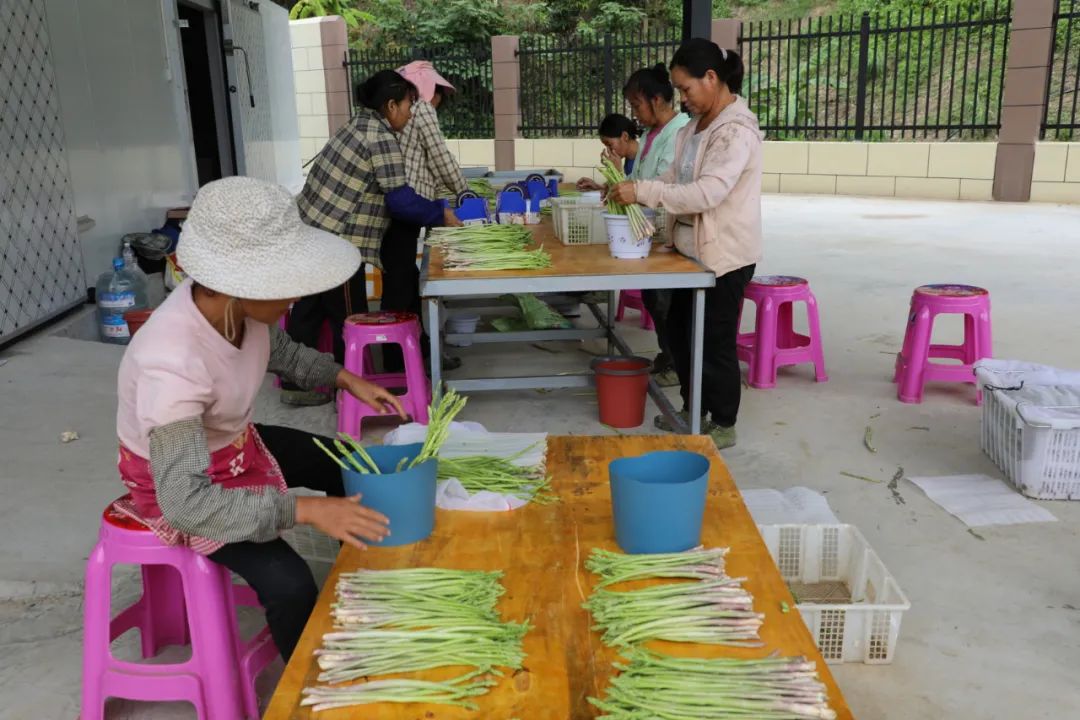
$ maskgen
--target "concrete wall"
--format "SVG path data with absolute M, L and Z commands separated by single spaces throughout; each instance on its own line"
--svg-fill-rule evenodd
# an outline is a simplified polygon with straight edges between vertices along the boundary
M 347 76 L 343 63 L 347 49 L 346 23 L 342 18 L 334 16 L 292 21 L 290 27 L 297 110 L 299 125 L 301 163 L 305 164 L 321 150 L 333 132 L 346 122 L 350 114 L 349 91 L 347 85 Z
M 943 143 L 765 142 L 763 191 L 773 193 L 850 195 L 957 200 L 992 200 L 996 142 L 961 142 Z M 569 182 L 583 176 L 599 178 L 596 168 L 602 147 L 598 140 L 566 139 L 515 140 L 516 163 L 519 168 L 553 168 L 563 172 Z M 1037 202 L 1080 203 L 1080 143 L 1040 143 L 1037 147 L 1031 199 Z M 494 142 L 490 140 L 450 140 L 449 146 L 462 165 L 494 165 Z

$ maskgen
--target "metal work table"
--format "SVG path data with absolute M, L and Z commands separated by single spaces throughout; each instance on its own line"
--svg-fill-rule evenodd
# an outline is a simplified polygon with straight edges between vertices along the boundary
M 655 289 L 694 289 L 694 296 L 689 428 L 676 416 L 675 409 L 654 380 L 650 379 L 649 392 L 660 409 L 682 432 L 700 433 L 704 303 L 704 289 L 715 285 L 715 275 L 697 262 L 676 253 L 654 253 L 644 260 L 624 260 L 612 258 L 606 244 L 565 246 L 555 237 L 549 219 L 530 227 L 536 240 L 542 243 L 552 257 L 552 266 L 542 270 L 486 271 L 447 271 L 442 265 L 442 251 L 425 247 L 421 270 L 420 293 L 427 305 L 432 358 L 440 358 L 443 339 L 442 322 L 444 304 L 465 299 L 519 293 L 608 292 L 606 316 L 595 304 L 588 305 L 600 327 L 516 332 L 481 332 L 465 335 L 449 335 L 450 340 L 467 339 L 475 343 L 507 343 L 599 338 L 607 338 L 609 351 L 631 355 L 631 349 L 618 332 L 614 319 L 618 291 L 624 290 Z M 589 386 L 593 375 L 584 373 L 567 375 L 475 378 L 447 381 L 448 386 L 462 392 L 543 388 L 552 389 Z M 436 388 L 442 380 L 440 364 L 437 360 L 432 363 L 432 383 Z M 468 306 L 476 307 L 478 303 L 470 299 Z

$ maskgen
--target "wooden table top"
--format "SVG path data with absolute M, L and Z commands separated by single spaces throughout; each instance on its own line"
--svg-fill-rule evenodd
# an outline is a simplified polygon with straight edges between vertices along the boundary
M 693 273 L 709 272 L 699 264 L 675 252 L 660 252 L 658 247 L 654 247 L 649 257 L 639 260 L 618 259 L 611 257 L 607 244 L 565 245 L 556 238 L 550 218 L 543 218 L 540 224 L 527 226 L 533 233 L 534 239 L 542 244 L 552 258 L 552 264 L 549 268 L 534 270 L 469 271 L 447 271 L 443 265 L 444 254 L 442 250 L 428 248 L 429 259 L 425 281 L 433 281 L 528 277 L 533 278 L 608 275 L 623 275 Z
M 754 608 L 767 616 L 760 633 L 765 649 L 746 649 L 656 642 L 649 646 L 676 655 L 759 657 L 774 651 L 814 659 L 839 720 L 851 720 L 851 712 L 813 641 L 715 446 L 705 436 L 662 436 L 549 437 L 548 468 L 561 502 L 545 506 L 529 505 L 513 512 L 485 513 L 438 511 L 435 532 L 427 541 L 399 548 L 343 549 L 322 590 L 314 612 L 270 702 L 264 720 L 363 718 L 367 720 L 453 720 L 461 718 L 500 720 L 580 720 L 597 716 L 586 697 L 602 697 L 617 654 L 601 644 L 581 603 L 591 592 L 595 578 L 582 565 L 593 547 L 617 550 L 612 522 L 607 467 L 610 460 L 657 450 L 685 449 L 701 453 L 712 459 L 710 486 L 702 540 L 706 547 L 730 547 L 727 568 L 732 577 L 749 577 L 745 584 L 754 597 Z M 383 704 L 314 713 L 299 706 L 302 688 L 316 683 L 318 669 L 312 654 L 332 627 L 329 611 L 339 574 L 361 568 L 423 567 L 502 570 L 507 591 L 499 605 L 503 619 L 532 622 L 533 628 L 524 638 L 525 670 L 503 679 L 489 694 L 478 698 L 478 712 L 444 706 Z M 428 679 L 446 679 L 461 673 L 459 668 L 423 674 Z M 780 602 L 790 605 L 790 613 L 781 612 Z

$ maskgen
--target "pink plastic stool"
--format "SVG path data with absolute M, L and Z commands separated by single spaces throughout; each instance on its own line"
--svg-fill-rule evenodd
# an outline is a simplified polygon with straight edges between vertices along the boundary
M 267 627 L 262 629 L 250 642 L 241 640 L 237 627 L 235 609 L 237 605 L 260 607 L 252 588 L 232 585 L 230 571 L 187 548 L 162 544 L 151 530 L 115 509 L 112 503 L 104 512 L 98 541 L 88 558 L 84 602 L 84 636 L 81 720 L 103 720 L 105 699 L 113 697 L 144 701 L 191 701 L 201 720 L 259 717 L 254 679 L 279 654 Z M 191 657 L 185 662 L 166 664 L 135 663 L 118 660 L 110 652 L 110 642 L 132 628 L 139 628 L 142 658 L 153 658 L 167 644 L 192 645 Z M 115 564 L 141 564 L 143 591 L 141 599 L 112 618 L 111 609 L 111 573 Z
M 738 358 L 749 365 L 749 383 L 753 388 L 766 389 L 775 387 L 779 367 L 813 362 L 816 382 L 828 381 L 824 361 L 819 316 L 816 300 L 806 279 L 792 276 L 759 276 L 752 279 L 745 290 L 744 298 L 755 303 L 758 311 L 753 332 L 739 334 L 737 341 Z M 793 305 L 796 301 L 806 303 L 809 331 L 809 336 L 795 333 L 793 323 Z
M 420 341 L 420 325 L 417 316 L 413 313 L 384 311 L 352 315 L 346 319 L 344 326 L 345 354 L 345 368 L 387 389 L 405 389 L 406 393 L 399 398 L 414 422 L 424 424 L 428 423 L 428 406 L 431 401 L 430 383 L 426 375 Z M 402 350 L 406 372 L 374 374 L 362 359 L 368 354 L 369 346 L 378 344 L 399 344 Z M 342 393 L 338 421 L 338 430 L 360 439 L 362 421 L 364 417 L 378 416 L 378 412 L 346 393 Z
M 935 284 L 918 287 L 912 295 L 909 317 L 902 350 L 897 356 L 893 381 L 898 384 L 898 400 L 907 403 L 918 403 L 922 401 L 924 384 L 929 381 L 975 383 L 974 366 L 980 359 L 992 357 L 992 338 L 990 314 L 990 297 L 987 290 L 972 286 L 952 284 Z M 964 343 L 957 346 L 931 344 L 932 329 L 935 316 L 941 314 L 964 314 Z M 933 359 L 957 359 L 961 364 L 944 364 L 929 362 Z M 976 393 L 976 404 L 981 404 L 981 393 Z
M 637 309 L 640 313 L 641 328 L 648 330 L 654 330 L 654 322 L 649 313 L 645 307 L 641 290 L 624 290 L 620 292 L 616 315 L 616 320 L 620 322 L 623 318 L 625 309 Z
M 326 319 L 322 326 L 319 339 L 317 344 L 317 348 L 320 352 L 327 353 L 333 353 L 333 334 L 330 321 Z M 370 353 L 366 353 L 364 359 L 365 367 L 365 371 L 373 372 L 374 365 Z M 281 330 L 286 331 L 290 314 L 288 311 L 279 319 L 278 325 Z M 274 381 L 274 386 L 278 388 L 282 388 L 282 379 L 276 375 Z M 331 388 L 321 387 L 315 389 L 321 392 L 330 392 Z

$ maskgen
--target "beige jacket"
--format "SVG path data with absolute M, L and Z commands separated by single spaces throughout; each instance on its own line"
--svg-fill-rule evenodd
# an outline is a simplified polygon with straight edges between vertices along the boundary
M 762 135 L 756 117 L 741 96 L 718 116 L 703 132 L 694 166 L 694 183 L 676 185 L 676 174 L 688 139 L 697 129 L 696 117 L 680 131 L 676 139 L 675 160 L 658 179 L 635 181 L 638 202 L 651 208 L 663 207 L 667 211 L 668 237 L 673 237 L 675 215 L 694 215 L 694 236 L 698 259 L 718 276 L 760 261 L 762 257 L 761 188 L 763 154 Z

